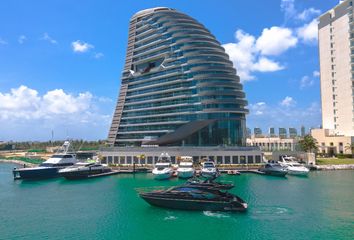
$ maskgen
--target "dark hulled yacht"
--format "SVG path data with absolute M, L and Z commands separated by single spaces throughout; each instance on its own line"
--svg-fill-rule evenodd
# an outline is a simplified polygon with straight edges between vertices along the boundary
M 63 177 L 67 179 L 73 180 L 74 179 L 82 179 L 87 178 L 92 175 L 105 173 L 113 171 L 112 170 L 112 169 L 105 165 L 97 162 L 79 162 L 74 165 L 60 170 L 59 169 L 59 174 Z
M 65 141 L 58 151 L 47 160 L 39 165 L 38 167 L 13 169 L 13 174 L 15 179 L 40 179 L 60 177 L 59 173 L 58 171 L 63 168 L 74 165 L 77 162 L 76 155 L 67 151 L 69 151 L 70 143 L 69 141 Z
M 233 194 L 227 192 L 223 192 L 215 188 L 204 188 L 188 186 L 183 185 L 170 188 L 166 190 L 157 190 L 149 192 L 143 192 L 139 193 L 140 197 L 142 198 L 151 205 L 166 208 L 185 210 L 217 211 L 245 211 L 248 207 L 246 202 L 237 196 Z

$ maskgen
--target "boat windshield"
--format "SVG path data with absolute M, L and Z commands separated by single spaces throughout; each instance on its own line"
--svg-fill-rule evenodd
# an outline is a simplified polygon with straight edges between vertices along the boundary
M 204 163 L 204 168 L 214 168 L 214 164 L 212 163 Z
M 51 158 L 73 158 L 73 156 L 71 155 L 64 154 L 66 155 L 59 154 L 55 154 L 54 156 L 53 154 Z
M 42 163 L 38 166 L 43 167 L 52 167 L 55 165 L 51 163 Z

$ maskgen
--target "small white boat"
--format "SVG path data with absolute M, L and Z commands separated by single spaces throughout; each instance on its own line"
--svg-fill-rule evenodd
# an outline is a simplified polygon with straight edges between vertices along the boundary
M 202 165 L 201 174 L 204 177 L 209 177 L 207 178 L 213 177 L 217 177 L 218 175 L 219 174 L 214 162 L 212 161 L 205 161 L 207 162 L 202 162 L 201 165 Z
M 177 176 L 180 178 L 189 178 L 193 177 L 195 173 L 195 169 L 193 167 L 193 158 L 189 156 L 182 156 L 179 164 L 177 170 Z
M 288 174 L 295 175 L 304 175 L 302 176 L 308 175 L 309 171 L 309 169 L 299 163 L 290 163 L 289 165 L 288 163 L 287 171 L 288 169 Z
M 168 153 L 162 153 L 159 158 L 153 170 L 152 169 L 152 174 L 153 174 L 155 179 L 158 180 L 168 179 L 172 176 L 173 172 L 173 170 L 171 164 L 171 159 Z

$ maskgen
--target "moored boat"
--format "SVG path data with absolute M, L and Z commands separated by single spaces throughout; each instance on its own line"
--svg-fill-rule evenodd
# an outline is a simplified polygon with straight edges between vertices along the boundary
M 284 177 L 288 172 L 288 170 L 284 167 L 279 164 L 275 163 L 266 163 L 263 167 L 258 170 L 260 171 L 267 175 L 278 176 Z
M 151 205 L 166 208 L 185 210 L 217 211 L 245 211 L 248 207 L 246 202 L 239 197 L 233 194 L 227 192 L 223 192 L 217 189 L 213 188 L 204 188 L 206 189 L 192 187 L 188 186 L 178 186 L 163 190 L 157 190 L 149 192 L 140 192 L 138 195 Z
M 309 169 L 299 163 L 291 163 L 293 164 L 289 164 L 287 168 L 288 172 L 288 174 L 295 175 L 307 176 L 309 172 Z
M 79 162 L 74 165 L 60 170 L 59 169 L 59 174 L 63 177 L 67 179 L 82 179 L 87 178 L 90 176 L 105 173 L 110 172 L 113 170 L 107 166 L 108 165 L 97 163 L 99 162 Z
M 216 177 L 220 174 L 219 173 L 216 167 L 214 162 L 212 161 L 206 161 L 201 163 L 202 168 L 201 169 L 201 175 L 204 177 L 210 178 L 212 177 Z
M 177 176 L 180 178 L 189 178 L 193 177 L 195 173 L 195 169 L 193 167 L 193 158 L 188 156 L 182 156 L 180 160 L 180 162 L 177 169 Z
M 201 180 L 198 178 L 191 178 L 193 179 L 189 179 L 183 186 L 187 186 L 199 188 L 213 188 L 221 190 L 228 190 L 233 188 L 234 186 L 235 185 L 231 182 L 217 182 L 213 180 L 216 178 L 212 179 Z
M 76 155 L 72 153 L 69 153 L 70 141 L 65 141 L 63 145 L 59 149 L 58 151 L 47 160 L 39 165 L 38 167 L 24 168 L 18 168 L 20 169 L 15 168 L 13 171 L 14 179 L 42 179 L 60 177 L 59 170 L 66 167 L 71 166 L 77 163 Z
M 153 170 L 152 171 L 153 176 L 154 174 L 154 179 L 159 180 L 169 179 L 173 174 L 173 170 L 171 164 L 171 159 L 168 153 L 162 153 L 159 158 Z

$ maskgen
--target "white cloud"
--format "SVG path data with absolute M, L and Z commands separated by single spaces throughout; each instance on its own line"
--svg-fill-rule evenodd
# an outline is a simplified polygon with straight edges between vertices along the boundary
M 294 0 L 281 0 L 281 2 L 280 7 L 282 12 L 283 10 L 285 19 L 287 21 L 295 16 L 296 16 L 297 12 L 295 9 L 294 2 Z
M 18 40 L 19 44 L 23 44 L 27 39 L 28 38 L 24 35 L 20 35 L 22 36 L 19 36 Z
M 35 90 L 22 85 L 20 87 L 11 89 L 8 93 L 0 93 L 0 102 L 2 103 L 0 106 L 0 119 L 9 119 L 24 118 L 28 119 L 49 118 L 55 118 L 59 115 L 66 116 L 73 114 L 81 115 L 90 110 L 93 103 L 94 96 L 89 92 L 79 93 L 77 96 L 69 93 L 65 93 L 63 89 L 57 89 L 46 92 L 43 96 L 39 95 L 38 91 Z
M 295 106 L 296 104 L 296 102 L 292 97 L 286 96 L 280 103 L 281 106 L 288 107 Z
M 255 115 L 259 116 L 264 114 L 266 110 L 267 106 L 265 102 L 257 102 L 259 103 L 251 104 L 249 106 L 250 112 Z
M 313 77 L 319 77 L 320 76 L 320 72 L 318 71 L 313 71 Z
M 278 71 L 284 69 L 284 67 L 280 65 L 280 63 L 273 61 L 265 57 L 260 57 L 258 61 L 254 64 L 252 69 L 255 71 L 266 72 L 271 72 Z
M 316 127 L 321 124 L 321 108 L 319 103 L 315 102 L 310 103 L 308 106 L 293 106 L 290 108 L 286 106 L 278 105 L 273 105 L 263 102 L 253 104 L 249 104 L 250 113 L 247 117 L 247 127 L 253 128 L 251 127 L 261 126 L 266 127 L 270 126 L 285 127 L 295 127 L 300 128 L 301 125 L 304 125 L 308 127 Z
M 308 76 L 303 76 L 300 81 L 300 89 L 302 89 L 312 86 L 314 83 L 314 79 L 313 79 Z
M 312 8 L 306 9 L 302 12 L 297 15 L 297 19 L 304 21 L 307 21 L 311 19 L 312 17 L 317 16 L 321 13 L 321 10 L 317 9 L 310 7 Z
M 303 10 L 302 12 L 298 11 L 295 7 L 295 0 L 281 0 L 281 2 L 280 7 L 282 12 L 284 12 L 284 14 L 285 22 L 286 22 L 292 19 L 300 21 L 307 21 L 312 18 L 319 15 L 321 12 L 321 10 L 311 7 Z
M 50 37 L 48 33 L 45 32 L 42 37 L 41 40 L 44 40 L 50 42 L 52 44 L 57 44 L 57 41 L 51 37 Z
M 91 49 L 95 47 L 94 46 L 88 43 L 78 40 L 76 41 L 75 41 L 71 43 L 72 49 L 74 52 L 81 53 L 87 52 Z
M 97 53 L 95 53 L 94 58 L 99 59 L 103 57 L 105 55 L 103 53 L 99 52 Z
M 297 29 L 297 33 L 298 37 L 304 41 L 306 43 L 316 43 L 318 38 L 318 21 L 317 19 L 313 19 L 310 23 L 305 24 Z
M 7 42 L 0 37 L 0 45 L 4 45 L 9 44 Z
M 291 30 L 292 29 L 274 26 L 269 29 L 267 28 L 263 29 L 262 34 L 257 40 L 256 43 L 256 48 L 264 55 L 279 55 L 287 50 L 292 47 L 295 47 L 297 43 L 297 39 L 293 34 Z
M 106 137 L 111 119 L 110 114 L 103 113 L 103 109 L 108 108 L 110 113 L 115 104 L 102 97 L 105 101 L 99 101 L 100 97 L 93 96 L 90 92 L 86 92 L 75 94 L 68 93 L 61 89 L 51 90 L 41 94 L 36 90 L 23 85 L 17 88 L 14 88 L 7 92 L 0 92 L 0 139 L 11 140 L 49 140 L 51 130 L 54 130 L 57 138 L 66 138 L 68 133 L 69 137 L 79 138 L 102 139 Z
M 280 70 L 284 68 L 277 62 L 263 56 L 262 55 L 260 50 L 256 46 L 256 37 L 245 32 L 239 29 L 235 34 L 236 43 L 227 43 L 223 45 L 227 54 L 229 55 L 230 59 L 234 64 L 237 70 L 237 72 L 241 79 L 241 81 L 246 81 L 255 79 L 251 72 L 271 72 Z

